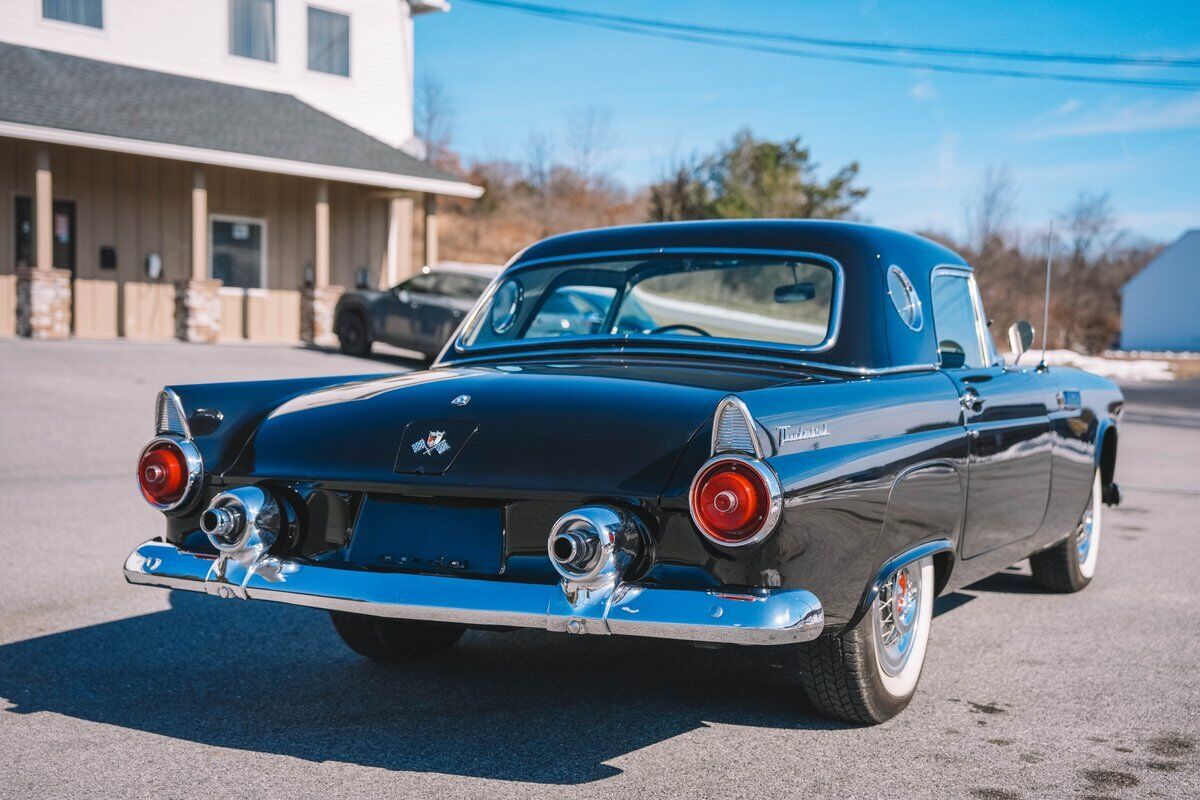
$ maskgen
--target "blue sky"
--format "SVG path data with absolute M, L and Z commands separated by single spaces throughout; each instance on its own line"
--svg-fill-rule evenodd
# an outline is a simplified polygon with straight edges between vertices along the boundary
M 963 203 L 989 166 L 1007 166 L 1018 184 L 1017 219 L 1038 226 L 1082 191 L 1108 191 L 1123 224 L 1135 233 L 1167 241 L 1200 224 L 1200 93 L 958 75 L 806 60 L 663 40 L 555 21 L 459 1 L 451 13 L 419 17 L 416 32 L 417 73 L 434 72 L 454 100 L 454 145 L 468 157 L 521 159 L 532 130 L 562 137 L 571 111 L 591 105 L 611 113 L 613 140 L 608 159 L 615 174 L 630 185 L 656 179 L 677 156 L 707 151 L 745 125 L 764 138 L 802 137 L 827 170 L 857 159 L 871 194 L 860 211 L 878 225 L 960 231 L 964 224 Z M 1200 2 L 905 2 L 713 1 L 540 0 L 547 4 L 679 21 L 831 37 L 1012 49 L 1200 57 Z M 1196 79 L 1200 71 L 1125 67 L 1117 75 Z M 1007 65 L 1015 68 L 1086 72 L 1088 68 L 1069 65 Z

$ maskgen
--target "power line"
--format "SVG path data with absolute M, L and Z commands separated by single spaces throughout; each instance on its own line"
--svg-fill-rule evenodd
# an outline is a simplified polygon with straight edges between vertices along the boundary
M 780 35 L 694 26 L 587 12 L 504 0 L 462 0 L 482 5 L 496 7 L 560 21 L 639 35 L 741 50 L 809 59 L 950 73 L 1005 77 L 1192 91 L 1200 89 L 1200 81 L 1141 78 L 1126 78 L 1072 73 L 1038 72 L 997 67 L 973 66 L 822 52 L 798 48 L 730 41 L 728 37 L 755 34 L 776 37 Z M 910 52 L 913 47 L 931 47 L 876 43 L 880 48 L 891 47 Z M 995 58 L 995 53 L 1010 51 L 979 51 L 972 54 Z M 703 34 L 682 32 L 682 28 L 702 29 L 713 32 Z M 1042 53 L 1048 60 L 1078 54 L 1056 54 Z M 1175 58 L 1173 66 L 1184 66 L 1188 60 Z M 607 21 L 609 17 L 626 21 Z M 961 48 L 947 48 L 951 50 L 967 51 Z
M 828 38 L 740 28 L 728 28 L 597 12 L 509 0 L 464 0 L 479 4 L 544 15 L 576 18 L 694 33 L 745 38 L 838 48 L 952 56 L 961 56 L 1037 62 L 1063 62 L 1076 64 L 1200 68 L 1200 59 L 1159 56 L 1136 56 L 1015 50 Z

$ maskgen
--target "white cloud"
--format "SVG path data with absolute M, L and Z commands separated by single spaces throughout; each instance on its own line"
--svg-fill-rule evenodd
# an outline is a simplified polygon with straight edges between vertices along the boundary
M 1140 102 L 1103 110 L 1077 122 L 1045 126 L 1023 133 L 1020 138 L 1026 141 L 1073 137 L 1086 137 L 1110 134 L 1192 129 L 1200 127 L 1200 92 L 1180 99 L 1162 103 Z
M 908 90 L 908 95 L 918 102 L 925 102 L 934 100 L 938 98 L 939 94 L 930 80 L 925 79 L 911 85 Z
M 1075 98 L 1070 98 L 1050 112 L 1048 116 L 1058 117 L 1070 115 L 1082 107 L 1082 102 Z
M 950 187 L 961 172 L 958 168 L 958 154 L 961 136 L 954 132 L 947 132 L 942 136 L 937 149 L 936 185 L 940 188 L 945 189 Z

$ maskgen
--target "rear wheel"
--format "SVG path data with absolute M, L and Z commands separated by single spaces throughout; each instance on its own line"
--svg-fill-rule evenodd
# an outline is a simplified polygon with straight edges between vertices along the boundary
M 1090 583 L 1096 571 L 1102 525 L 1103 495 L 1099 470 L 1094 477 L 1092 492 L 1086 509 L 1075 531 L 1064 541 L 1052 548 L 1030 557 L 1033 583 L 1043 589 L 1052 592 L 1069 593 L 1080 591 Z
M 372 343 L 364 320 L 358 313 L 346 313 L 338 320 L 337 331 L 340 348 L 343 353 L 354 356 L 367 356 L 370 352 Z
M 925 558 L 903 567 L 883 586 L 870 610 L 852 631 L 837 636 L 823 637 L 800 648 L 802 684 L 812 706 L 825 715 L 850 722 L 872 724 L 884 722 L 897 714 L 907 706 L 915 693 L 925 657 L 931 624 L 935 582 L 932 558 Z
M 334 628 L 345 643 L 358 654 L 375 660 L 392 661 L 406 661 L 446 650 L 453 646 L 465 632 L 465 626 L 446 623 L 435 623 L 385 618 L 335 611 L 330 611 Z

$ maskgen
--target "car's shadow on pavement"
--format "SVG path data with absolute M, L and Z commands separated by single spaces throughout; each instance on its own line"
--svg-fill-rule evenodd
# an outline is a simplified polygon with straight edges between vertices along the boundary
M 713 723 L 789 729 L 829 729 L 843 726 L 814 716 L 786 664 L 786 648 L 697 649 L 686 643 L 621 637 L 570 637 L 542 632 L 471 633 L 447 655 L 407 665 L 379 665 L 354 656 L 337 638 L 325 613 L 303 608 L 227 601 L 175 592 L 168 610 L 0 646 L 0 694 L 14 705 L 3 713 L 49 712 L 221 747 L 386 768 L 554 784 L 578 784 L 610 777 L 622 770 L 605 762 Z

